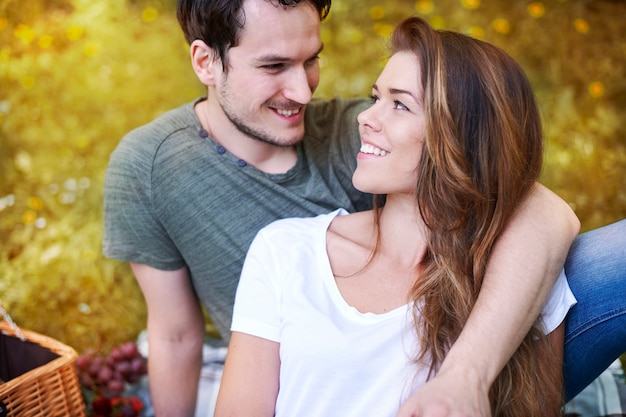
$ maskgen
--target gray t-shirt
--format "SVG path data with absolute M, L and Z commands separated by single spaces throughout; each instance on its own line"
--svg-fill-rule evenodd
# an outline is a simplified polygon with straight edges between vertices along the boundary
M 342 207 L 351 212 L 371 208 L 371 197 L 354 189 L 350 180 L 356 165 L 356 155 L 360 142 L 356 117 L 365 106 L 366 100 L 337 100 L 314 100 L 307 108 L 305 116 L 305 138 L 297 147 L 298 159 L 296 165 L 284 174 L 267 174 L 242 161 L 224 149 L 204 132 L 195 114 L 193 101 L 164 114 L 152 122 L 128 133 L 112 153 L 106 175 L 104 194 L 104 229 L 103 252 L 108 257 L 127 262 L 142 263 L 161 270 L 175 270 L 187 265 L 197 294 L 222 336 L 228 341 L 235 292 L 246 252 L 256 233 L 263 227 L 279 218 L 315 216 Z

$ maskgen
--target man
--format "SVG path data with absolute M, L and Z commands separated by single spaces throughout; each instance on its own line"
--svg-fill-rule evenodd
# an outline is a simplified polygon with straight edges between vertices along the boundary
M 355 117 L 365 104 L 358 100 L 311 101 L 319 79 L 318 56 L 322 49 L 320 24 L 330 8 L 330 0 L 179 0 L 178 17 L 190 47 L 192 65 L 200 81 L 207 86 L 208 98 L 187 104 L 128 134 L 112 155 L 105 182 L 105 223 L 104 252 L 108 257 L 130 262 L 148 305 L 149 373 L 152 398 L 157 416 L 191 416 L 195 407 L 204 331 L 201 303 L 226 341 L 229 337 L 230 316 L 239 274 L 249 243 L 260 228 L 279 218 L 310 216 L 342 207 L 352 211 L 370 207 L 369 197 L 356 192 L 350 183 L 359 141 Z M 417 392 L 402 411 L 406 415 L 488 415 L 487 394 L 490 384 L 532 324 L 565 260 L 566 252 L 580 226 L 568 206 L 552 193 L 538 185 L 494 249 L 480 299 L 463 333 L 450 352 L 438 376 Z M 498 333 L 489 331 L 494 328 L 504 329 Z

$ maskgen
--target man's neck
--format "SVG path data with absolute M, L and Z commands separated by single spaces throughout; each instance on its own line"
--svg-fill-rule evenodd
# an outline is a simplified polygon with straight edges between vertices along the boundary
M 274 174 L 285 173 L 294 166 L 297 161 L 297 151 L 295 146 L 280 147 L 253 138 L 237 129 L 223 112 L 219 106 L 211 106 L 209 99 L 196 103 L 195 112 L 202 126 L 214 140 L 224 147 L 227 151 L 263 172 Z

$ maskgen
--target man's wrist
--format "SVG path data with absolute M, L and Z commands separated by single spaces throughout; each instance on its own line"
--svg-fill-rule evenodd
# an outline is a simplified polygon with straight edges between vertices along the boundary
M 462 362 L 445 359 L 437 373 L 438 376 L 442 376 L 446 378 L 452 378 L 459 381 L 463 381 L 464 384 L 474 387 L 487 394 L 490 388 L 497 375 L 492 376 L 486 367 L 474 366 L 471 362 L 471 358 L 465 357 L 466 358 L 461 358 Z

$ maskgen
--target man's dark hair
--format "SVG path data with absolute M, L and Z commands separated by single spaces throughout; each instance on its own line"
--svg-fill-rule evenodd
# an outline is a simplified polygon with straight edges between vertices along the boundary
M 229 48 L 237 46 L 239 39 L 240 32 L 245 22 L 245 16 L 243 10 L 243 0 L 178 0 L 177 9 L 177 17 L 186 39 L 189 44 L 198 39 L 203 41 L 216 52 L 222 62 L 223 69 L 227 71 L 227 52 Z M 278 7 L 294 7 L 301 3 L 311 3 L 319 13 L 320 20 L 324 20 L 329 13 L 332 0 L 265 0 Z

